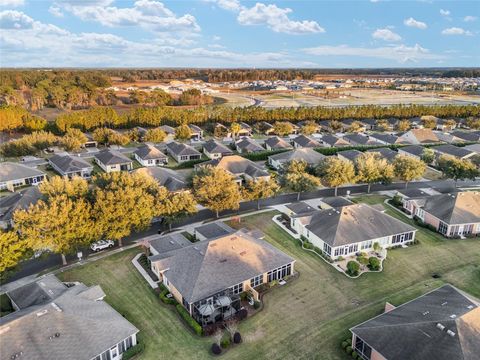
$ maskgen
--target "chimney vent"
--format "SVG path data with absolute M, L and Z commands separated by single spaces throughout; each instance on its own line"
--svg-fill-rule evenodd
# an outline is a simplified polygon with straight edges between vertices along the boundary
M 442 331 L 445 329 L 445 326 L 440 323 L 437 323 L 436 327 Z
M 455 335 L 455 332 L 451 331 L 452 330 L 447 330 L 447 334 L 451 336 L 452 337 L 456 336 Z

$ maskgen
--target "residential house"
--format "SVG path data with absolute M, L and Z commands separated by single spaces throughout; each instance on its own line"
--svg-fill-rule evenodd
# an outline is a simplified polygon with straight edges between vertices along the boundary
M 475 152 L 469 150 L 464 147 L 460 147 L 449 144 L 444 144 L 446 145 L 441 145 L 433 147 L 432 148 L 437 155 L 439 156 L 443 155 L 447 155 L 455 157 L 459 159 L 467 159 L 475 155 Z
M 270 123 L 263 121 L 259 123 L 258 123 L 257 127 L 258 131 L 266 135 L 273 135 L 274 133 L 274 126 Z
M 363 132 L 367 131 L 366 130 L 366 126 L 360 120 L 354 119 L 344 119 L 346 120 L 341 120 L 340 123 L 342 127 L 342 131 L 346 132 L 350 131 L 350 129 L 353 123 L 359 123 L 360 125 L 360 127 L 358 131 Z
M 365 152 L 372 152 L 379 153 L 381 157 L 385 159 L 389 162 L 393 162 L 395 159 L 399 154 L 399 153 L 389 148 L 373 148 L 375 149 L 370 149 Z
M 312 137 L 302 134 L 293 139 L 292 141 L 294 148 L 315 148 L 322 147 L 322 144 L 318 141 Z
M 87 136 L 87 141 L 84 143 L 82 145 L 83 148 L 95 148 L 98 146 L 98 142 L 93 139 L 93 135 L 90 133 L 85 133 L 86 138 Z
M 479 142 L 480 140 L 480 130 L 478 131 L 454 131 L 449 134 L 453 135 L 458 142 Z
M 445 119 L 437 118 L 436 124 L 435 127 L 436 130 L 444 131 L 448 131 L 453 130 L 457 126 L 456 124 L 452 126 L 447 124 L 446 122 L 453 119 Z
M 199 226 L 194 229 L 194 233 L 195 239 L 201 241 L 220 237 L 228 235 L 233 233 L 237 230 L 235 230 L 223 222 L 221 221 L 216 221 Z
M 211 159 L 215 159 L 220 158 L 223 156 L 233 155 L 233 151 L 228 147 L 217 141 L 213 139 L 209 140 L 203 144 L 203 151 L 206 156 Z
M 342 138 L 336 136 L 331 134 L 326 134 L 322 136 L 321 141 L 323 146 L 328 147 L 341 147 L 350 146 L 350 143 Z
M 201 160 L 201 153 L 191 146 L 186 144 L 177 142 L 176 141 L 172 141 L 166 144 L 166 151 L 177 163 L 181 163 L 194 160 Z
M 239 124 L 241 128 L 238 133 L 239 134 L 235 134 L 239 137 L 248 137 L 252 136 L 253 132 L 253 131 L 252 127 L 248 124 L 244 122 L 239 122 Z
M 190 245 L 149 257 L 152 270 L 169 290 L 178 303 L 183 305 L 193 318 L 203 326 L 231 318 L 240 308 L 239 294 L 243 292 L 249 292 L 253 298 L 258 300 L 258 292 L 254 289 L 263 284 L 267 284 L 293 274 L 295 260 L 268 243 L 250 233 L 241 230 L 234 233 L 211 239 L 204 240 Z
M 285 165 L 294 160 L 306 162 L 308 166 L 316 166 L 326 158 L 326 156 L 319 153 L 311 148 L 298 148 L 293 150 L 269 156 L 268 159 L 268 164 L 277 170 L 282 169 Z
M 93 171 L 93 165 L 88 162 L 82 158 L 78 156 L 74 156 L 67 154 L 65 155 L 55 155 L 51 157 L 48 161 L 51 167 L 58 173 L 62 176 L 70 178 L 77 176 L 84 178 L 90 178 Z
M 478 155 L 480 155 L 480 144 L 473 144 L 465 146 L 465 150 L 466 148 L 467 150 L 475 152 Z
M 0 228 L 4 229 L 8 229 L 14 227 L 13 216 L 16 210 L 26 210 L 31 204 L 36 204 L 39 199 L 41 199 L 42 195 L 38 189 L 38 187 L 29 187 L 29 188 L 21 190 L 5 196 L 0 197 Z
M 440 141 L 438 137 L 435 132 L 430 129 L 424 128 L 420 128 L 418 129 L 412 129 L 404 133 L 400 136 L 402 140 L 408 143 L 416 145 L 421 144 L 430 144 L 439 143 Z
M 398 149 L 398 153 L 402 155 L 405 155 L 413 157 L 420 160 L 424 152 L 425 148 L 421 146 L 417 145 L 409 145 L 411 146 L 407 146 L 399 148 Z
M 129 171 L 133 169 L 133 164 L 132 160 L 116 150 L 107 149 L 99 152 L 94 155 L 94 160 L 98 165 L 103 170 L 108 173 L 110 172 L 123 171 Z
M 172 127 L 167 125 L 163 125 L 159 127 L 159 128 L 165 132 L 167 136 L 166 135 L 165 141 L 170 141 L 174 139 L 175 137 L 175 128 Z
M 139 330 L 108 304 L 104 299 L 106 295 L 99 285 L 88 287 L 82 283 L 72 283 L 67 286 L 51 275 L 6 293 L 17 310 L 0 318 L 0 332 L 1 336 L 0 359 L 23 359 L 40 360 L 61 359 L 82 360 L 120 360 L 124 352 L 137 344 L 137 335 Z
M 0 191 L 5 190 L 14 191 L 16 187 L 31 185 L 37 185 L 42 182 L 46 178 L 46 174 L 38 169 L 21 164 L 12 162 L 2 162 L 0 165 Z
M 369 251 L 373 250 L 374 243 L 379 243 L 384 249 L 414 242 L 416 228 L 392 217 L 365 204 L 355 204 L 331 209 L 319 210 L 310 214 L 291 217 L 291 227 L 299 234 L 306 238 L 332 259 L 336 259 L 341 256 L 351 256 L 361 251 Z
M 190 128 L 191 132 L 191 140 L 196 141 L 198 141 L 202 139 L 203 137 L 203 129 L 202 129 L 198 126 L 193 124 L 189 124 L 188 127 Z
M 334 197 L 330 197 L 322 198 L 320 202 L 320 208 L 323 209 L 339 208 L 340 207 L 351 205 L 353 204 L 353 202 L 344 197 L 340 196 L 332 196 Z
M 440 233 L 446 237 L 457 237 L 480 234 L 480 192 L 470 191 L 429 196 L 422 198 L 412 198 L 403 201 L 403 207 L 418 218 L 423 222 L 433 227 Z
M 361 151 L 357 150 L 344 150 L 346 151 L 341 151 L 337 152 L 337 157 L 343 160 L 354 162 L 355 162 L 357 158 L 363 154 Z
M 143 174 L 148 175 L 152 177 L 157 181 L 160 186 L 164 186 L 168 191 L 172 192 L 176 192 L 184 190 L 188 188 L 187 181 L 182 173 L 173 170 L 168 168 L 162 167 L 150 167 L 146 168 L 141 168 L 134 170 L 134 172 Z
M 370 131 L 375 129 L 377 125 L 377 121 L 378 120 L 369 118 L 367 119 L 361 119 L 360 121 L 364 126 L 366 131 Z
M 271 151 L 275 150 L 292 149 L 292 145 L 284 139 L 277 136 L 267 138 L 264 143 L 266 150 Z
M 360 134 L 355 133 L 351 134 L 348 134 L 344 136 L 343 137 L 343 141 L 344 140 L 355 146 L 376 146 L 381 145 L 383 144 L 379 142 L 374 139 L 372 139 L 367 136 L 362 135 Z
M 164 166 L 168 164 L 168 158 L 165 154 L 152 144 L 144 144 L 138 148 L 133 154 L 135 159 L 142 165 L 146 167 L 159 166 Z
M 260 152 L 266 150 L 261 146 L 256 142 L 256 141 L 252 139 L 247 137 L 243 137 L 235 143 L 236 150 L 241 154 L 245 153 Z
M 386 303 L 384 313 L 351 328 L 352 338 L 352 349 L 364 360 L 380 360 L 410 359 L 425 360 L 429 359 L 442 360 L 477 360 L 480 349 L 479 334 L 480 304 L 478 300 L 449 284 L 447 284 L 396 307 L 390 303 Z
M 382 144 L 389 145 L 408 144 L 410 144 L 400 137 L 392 134 L 384 133 L 373 133 L 369 135 L 370 138 Z
M 180 233 L 171 233 L 171 234 L 160 236 L 162 235 L 152 235 L 147 238 L 150 245 L 149 250 L 151 256 L 153 256 L 165 253 L 182 248 L 192 245 L 192 242 Z
M 270 174 L 260 165 L 252 161 L 237 155 L 231 155 L 198 164 L 194 167 L 198 169 L 203 166 L 210 166 L 222 168 L 233 176 L 238 184 L 241 185 L 247 181 L 266 180 L 270 180 Z

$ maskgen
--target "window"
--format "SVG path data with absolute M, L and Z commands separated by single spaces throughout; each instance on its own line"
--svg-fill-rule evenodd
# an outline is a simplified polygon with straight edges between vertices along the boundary
M 182 302 L 183 306 L 188 310 L 186 311 L 190 311 L 190 308 L 188 303 L 182 296 Z
M 182 160 L 189 160 L 189 156 L 185 155 L 184 155 L 179 158 Z
M 118 353 L 117 350 L 117 346 L 115 346 L 110 349 L 111 350 L 111 354 L 112 358 L 113 358 L 117 357 Z
M 240 284 L 235 285 L 230 288 L 234 294 L 239 294 L 243 292 L 243 283 L 238 283 Z
M 324 243 L 323 249 L 324 253 L 325 253 L 329 255 L 331 255 L 331 248 L 328 244 Z
M 291 264 L 288 264 L 271 271 L 267 273 L 267 282 L 271 282 L 272 281 L 281 279 L 289 275 L 291 275 Z
M 357 353 L 359 353 L 362 357 L 363 358 L 369 360 L 371 357 L 371 347 L 364 342 L 363 340 L 358 337 L 356 337 L 354 347 Z
M 440 222 L 438 230 L 441 234 L 447 235 L 448 229 L 448 225 L 446 223 L 442 222 Z
M 261 274 L 251 279 L 250 282 L 251 287 L 254 288 L 258 286 L 263 283 L 263 274 Z
M 130 349 L 128 348 L 132 347 L 132 339 L 133 338 L 129 337 L 125 340 L 126 345 L 126 349 Z
M 372 248 L 373 244 L 373 241 L 371 240 L 366 241 L 362 242 L 361 247 L 362 250 L 367 249 L 368 249 Z
M 122 354 L 125 350 L 125 342 L 123 341 L 119 343 L 118 346 L 118 350 L 119 354 Z

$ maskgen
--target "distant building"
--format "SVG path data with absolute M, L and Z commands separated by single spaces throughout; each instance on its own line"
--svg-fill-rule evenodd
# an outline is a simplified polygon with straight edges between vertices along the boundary
M 236 149 L 240 154 L 256 152 L 260 152 L 266 150 L 261 146 L 256 142 L 256 141 L 252 139 L 247 137 L 243 137 L 243 138 L 236 142 L 235 145 Z
M 320 142 L 309 136 L 303 134 L 296 137 L 292 140 L 294 148 L 315 148 L 322 147 L 322 145 Z
M 321 141 L 322 141 L 322 145 L 326 147 L 341 147 L 350 146 L 349 142 L 341 138 L 334 135 L 329 134 L 325 134 L 324 136 L 323 134 Z
M 357 150 L 343 150 L 345 151 L 341 151 L 337 152 L 337 157 L 340 159 L 352 162 L 355 162 L 359 156 L 361 156 L 363 153 L 361 151 Z
M 201 160 L 201 153 L 191 146 L 181 143 L 174 141 L 171 142 L 167 143 L 166 148 L 167 153 L 177 162 L 180 163 L 195 160 Z
M 224 156 L 231 155 L 233 154 L 233 151 L 228 147 L 217 141 L 213 139 L 206 141 L 203 145 L 203 151 L 206 156 L 211 159 L 215 159 L 220 158 Z
M 273 150 L 291 149 L 293 147 L 290 143 L 283 139 L 277 136 L 272 136 L 274 137 L 269 137 L 264 143 L 266 150 L 272 151 Z
M 417 145 L 409 145 L 411 146 L 407 146 L 399 148 L 398 149 L 398 153 L 402 155 L 405 155 L 413 157 L 420 160 L 425 150 L 425 148 L 421 146 Z
M 294 160 L 302 161 L 306 162 L 310 166 L 316 166 L 327 157 L 319 153 L 311 148 L 299 148 L 293 150 L 269 156 L 268 159 L 268 164 L 277 170 L 282 169 L 285 165 Z
M 441 145 L 433 147 L 432 146 L 432 150 L 440 156 L 443 155 L 447 155 L 455 157 L 459 159 L 467 159 L 475 155 L 475 152 L 469 150 L 464 147 L 460 147 L 449 144 L 444 144 L 446 145 Z
M 440 141 L 437 135 L 430 129 L 423 128 L 421 129 L 412 129 L 406 132 L 400 136 L 401 140 L 411 144 L 430 144 L 439 143 Z
M 164 186 L 168 190 L 172 192 L 176 192 L 184 190 L 188 188 L 187 181 L 184 176 L 180 172 L 164 167 L 150 167 L 146 168 L 140 168 L 133 171 L 136 173 L 145 174 L 153 177 L 157 181 L 160 186 Z
M 381 143 L 376 140 L 360 134 L 348 134 L 342 137 L 342 139 L 348 142 L 352 145 L 357 146 L 355 145 L 366 146 L 375 146 L 382 145 L 382 143 Z

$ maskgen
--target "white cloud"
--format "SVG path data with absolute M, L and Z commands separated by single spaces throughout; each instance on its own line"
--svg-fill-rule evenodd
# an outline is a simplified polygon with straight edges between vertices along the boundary
M 25 4 L 25 0 L 0 0 L 0 6 L 3 7 L 19 7 L 24 5 Z
M 448 10 L 440 9 L 440 14 L 443 16 L 448 16 L 452 13 Z
M 34 21 L 32 18 L 22 12 L 14 10 L 6 10 L 0 12 L 0 29 L 28 29 L 33 27 Z
M 401 36 L 387 28 L 383 28 L 385 29 L 379 29 L 375 30 L 372 34 L 372 37 L 376 39 L 380 39 L 386 41 L 399 41 L 402 39 Z
M 50 6 L 48 10 L 51 14 L 57 17 L 63 17 L 64 15 L 60 8 L 56 6 Z
M 456 27 L 450 27 L 452 28 L 448 28 L 444 29 L 441 33 L 444 35 L 464 35 L 469 36 L 473 35 L 471 32 L 462 28 Z
M 212 3 L 214 3 L 219 7 L 225 10 L 233 11 L 237 11 L 241 10 L 242 6 L 241 6 L 239 1 L 237 0 L 204 0 L 204 1 Z
M 467 15 L 469 16 L 465 16 L 463 20 L 465 21 L 463 22 L 472 22 L 476 21 L 478 17 L 477 16 L 473 16 Z
M 221 39 L 221 37 L 217 35 L 215 35 L 212 37 L 213 41 L 220 41 Z
M 429 50 L 422 47 L 418 44 L 411 47 L 404 45 L 391 46 L 373 48 L 357 47 L 352 47 L 347 45 L 331 46 L 322 46 L 303 49 L 304 52 L 311 55 L 320 56 L 354 56 L 361 57 L 378 58 L 396 61 L 400 63 L 413 62 L 418 62 L 419 60 L 432 59 L 442 59 L 444 56 L 431 53 Z
M 412 17 L 409 18 L 404 20 L 404 25 L 408 26 L 409 27 L 414 27 L 420 29 L 425 29 L 427 28 L 427 24 L 424 22 L 423 22 L 416 20 Z
M 293 11 L 289 8 L 280 8 L 273 4 L 267 5 L 260 3 L 256 3 L 252 8 L 242 8 L 237 18 L 238 22 L 242 25 L 266 25 L 275 32 L 293 34 L 323 33 L 326 30 L 320 26 L 316 21 L 302 20 L 304 21 L 296 21 L 289 19 L 288 15 Z

